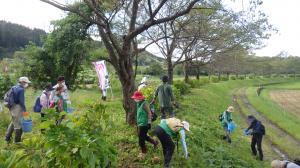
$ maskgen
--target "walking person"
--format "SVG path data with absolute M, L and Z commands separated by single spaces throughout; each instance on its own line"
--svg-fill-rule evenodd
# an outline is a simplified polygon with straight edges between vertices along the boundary
M 262 161 L 263 159 L 262 142 L 263 137 L 265 134 L 265 129 L 264 125 L 253 116 L 251 115 L 250 114 L 247 118 L 248 124 L 250 125 L 245 131 L 246 134 L 248 134 L 249 130 L 253 129 L 252 130 L 252 132 L 250 134 L 252 135 L 251 146 L 252 153 L 255 157 L 257 154 L 257 150 L 258 150 L 259 155 L 258 159 Z M 257 149 L 256 148 L 257 145 Z
M 165 168 L 169 168 L 173 153 L 174 153 L 175 145 L 172 139 L 177 139 L 177 142 L 180 135 L 180 139 L 184 153 L 184 156 L 187 160 L 188 156 L 188 152 L 186 143 L 185 138 L 185 131 L 190 131 L 189 127 L 189 123 L 185 121 L 182 121 L 176 118 L 170 118 L 168 119 L 162 119 L 159 125 L 156 127 L 155 132 L 156 135 L 159 139 L 162 145 L 164 158 L 164 166 Z
M 138 91 L 137 90 L 131 98 L 137 103 L 137 123 L 138 129 L 139 145 L 141 149 L 141 153 L 139 154 L 139 158 L 143 158 L 144 156 L 147 152 L 147 148 L 145 142 L 146 141 L 150 142 L 154 147 L 155 148 L 157 147 L 158 143 L 158 142 L 149 137 L 148 132 L 151 128 L 152 116 L 149 105 L 142 93 Z
M 233 106 L 229 106 L 226 111 L 225 110 L 222 114 L 221 124 L 224 130 L 224 134 L 225 134 L 223 137 L 223 139 L 229 141 L 227 142 L 231 143 L 230 133 L 232 133 L 228 130 L 228 126 L 231 121 L 232 123 L 232 114 L 234 110 L 234 107 Z
M 41 113 L 41 117 L 44 118 L 45 114 L 45 109 L 51 108 L 50 107 L 50 96 L 53 90 L 53 88 L 51 84 L 49 84 L 45 86 L 45 88 L 42 93 L 40 97 L 40 103 L 42 107 Z
M 19 79 L 19 83 L 15 86 L 12 87 L 12 94 L 13 102 L 10 108 L 9 109 L 11 116 L 11 121 L 6 132 L 5 138 L 5 142 L 10 143 L 13 132 L 15 131 L 15 137 L 14 141 L 16 144 L 21 143 L 22 131 L 22 123 L 21 123 L 23 116 L 23 114 L 27 114 L 26 110 L 25 101 L 25 90 L 31 82 L 29 81 L 28 77 L 20 77 Z
M 169 79 L 168 76 L 164 75 L 161 79 L 162 80 L 162 84 L 157 88 L 153 99 L 150 104 L 153 104 L 156 100 L 157 96 L 158 97 L 160 109 L 162 114 L 162 119 L 166 119 L 166 112 L 169 112 L 169 116 L 172 117 L 174 117 L 174 113 L 172 104 L 173 105 L 177 106 L 176 105 L 174 98 L 174 97 L 171 86 L 168 83 Z

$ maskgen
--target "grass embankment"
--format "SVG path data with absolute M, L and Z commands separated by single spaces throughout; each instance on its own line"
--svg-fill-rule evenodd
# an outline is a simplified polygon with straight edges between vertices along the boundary
M 237 88 L 271 82 L 271 80 L 253 79 L 255 80 L 244 80 L 230 81 L 206 85 L 197 89 L 192 89 L 190 93 L 184 96 L 183 100 L 180 102 L 181 108 L 174 113 L 180 118 L 189 121 L 191 125 L 191 131 L 188 135 L 187 141 L 189 151 L 191 155 L 189 160 L 182 159 L 181 148 L 178 155 L 176 150 L 172 162 L 174 167 L 201 167 L 205 168 L 210 167 L 241 167 L 239 168 L 252 167 L 258 168 L 265 167 L 269 167 L 269 160 L 262 162 L 258 161 L 251 155 L 250 148 L 249 139 L 243 136 L 241 128 L 245 126 L 244 121 L 238 113 L 234 113 L 234 120 L 238 126 L 236 132 L 233 133 L 232 138 L 233 141 L 231 145 L 221 139 L 223 131 L 218 120 L 218 115 L 230 105 L 232 100 L 231 93 Z M 115 147 L 118 153 L 116 167 L 161 167 L 163 159 L 161 148 L 155 151 L 147 144 L 149 148 L 149 152 L 145 160 L 138 160 L 137 156 L 139 152 L 138 139 L 136 133 L 136 128 L 129 126 L 125 123 L 125 114 L 122 108 L 121 99 L 121 94 L 120 90 L 117 86 L 114 90 L 114 99 L 103 102 L 107 107 L 107 111 L 110 115 L 111 119 L 111 123 L 106 130 L 111 135 L 107 137 L 107 141 Z M 78 90 L 71 94 L 72 103 L 76 110 L 72 115 L 76 115 L 81 116 L 86 103 L 100 100 L 100 94 L 98 90 Z M 39 114 L 32 114 L 34 122 L 34 129 L 32 133 L 25 133 L 24 139 L 30 138 L 31 134 L 39 134 Z M 35 98 L 38 94 L 28 90 L 26 94 L 28 109 L 31 109 L 33 103 Z M 6 112 L 1 119 L 1 137 L 3 137 L 8 122 L 9 116 Z M 153 159 L 154 156 L 158 156 L 162 159 L 159 161 Z M 5 146 L 1 140 L 0 147 L 2 148 Z M 152 127 L 155 127 L 159 121 L 156 121 Z

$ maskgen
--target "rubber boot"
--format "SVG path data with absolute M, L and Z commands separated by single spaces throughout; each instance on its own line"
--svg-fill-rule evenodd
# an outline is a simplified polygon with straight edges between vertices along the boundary
M 15 129 L 15 144 L 20 144 L 21 142 L 22 133 L 22 129 Z
M 13 134 L 14 128 L 13 124 L 11 123 L 8 128 L 5 136 L 5 141 L 8 143 L 10 143 L 12 134 Z
M 142 153 L 145 154 L 147 153 L 147 149 L 145 145 L 144 147 L 141 147 Z

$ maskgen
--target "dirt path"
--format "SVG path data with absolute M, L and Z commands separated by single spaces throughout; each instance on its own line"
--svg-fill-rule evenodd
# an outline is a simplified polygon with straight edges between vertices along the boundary
M 248 113 L 249 113 L 255 116 L 258 120 L 262 121 L 267 128 L 267 134 L 265 139 L 274 151 L 275 152 L 283 158 L 288 160 L 289 156 L 290 155 L 295 155 L 295 153 L 291 154 L 288 152 L 290 151 L 285 151 L 286 149 L 279 146 L 275 144 L 270 136 L 268 136 L 268 129 L 272 129 L 272 132 L 275 132 L 277 139 L 278 139 L 289 144 L 289 146 L 296 147 L 298 148 L 300 145 L 300 141 L 299 141 L 294 137 L 281 128 L 277 125 L 261 114 L 252 106 L 246 96 L 245 89 L 241 89 L 235 93 L 234 97 L 241 100 L 241 104 L 235 104 L 238 106 L 242 106 L 247 108 Z M 240 110 L 241 114 L 245 117 L 248 115 L 245 111 Z
M 300 90 L 272 90 L 274 91 L 270 91 L 270 95 L 271 99 L 277 103 L 282 107 L 287 110 L 287 111 L 292 113 L 297 116 L 300 117 Z

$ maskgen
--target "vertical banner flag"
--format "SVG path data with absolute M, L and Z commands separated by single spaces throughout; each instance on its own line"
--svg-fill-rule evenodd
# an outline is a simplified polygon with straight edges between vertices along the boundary
M 102 89 L 100 90 L 105 90 L 109 88 L 110 88 L 109 83 L 108 73 L 107 70 L 106 65 L 104 60 L 101 61 L 93 62 L 93 64 L 95 67 L 96 72 L 98 77 L 99 83 L 99 87 Z

